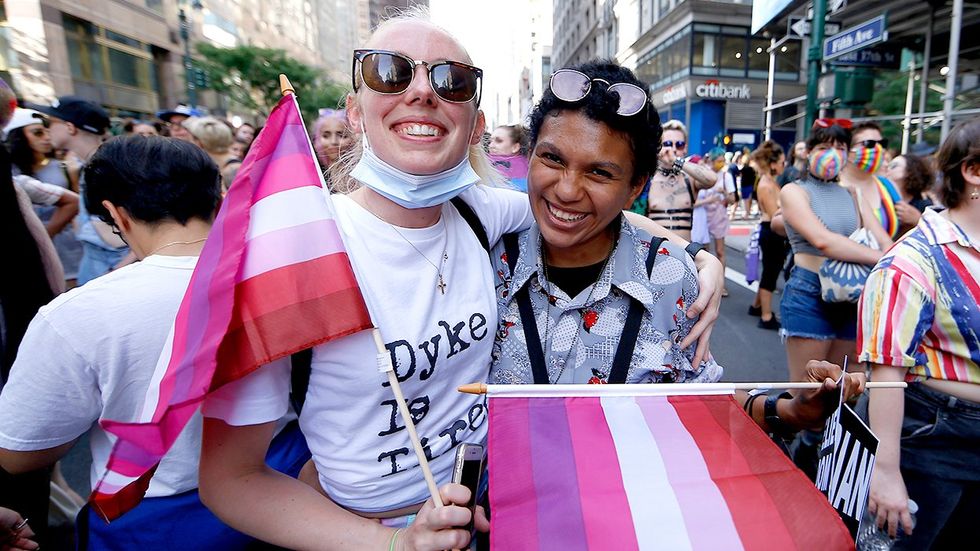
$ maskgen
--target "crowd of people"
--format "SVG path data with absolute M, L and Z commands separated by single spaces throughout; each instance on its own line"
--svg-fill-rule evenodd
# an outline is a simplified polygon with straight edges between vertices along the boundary
M 785 338 L 788 380 L 822 382 L 821 388 L 766 396 L 737 392 L 735 399 L 758 426 L 781 442 L 795 438 L 793 457 L 806 472 L 841 376 L 845 400 L 863 394 L 866 379 L 909 382 L 908 390 L 876 389 L 870 392 L 870 424 L 882 439 L 868 506 L 892 534 L 902 525 L 907 549 L 922 549 L 963 540 L 980 501 L 980 487 L 970 465 L 980 459 L 980 386 L 980 119 L 959 124 L 933 158 L 889 154 L 880 126 L 821 118 L 788 157 L 773 140 L 733 156 L 719 147 L 692 157 L 684 124 L 660 119 L 643 83 L 628 69 L 599 60 L 557 70 L 527 123 L 488 130 L 479 106 L 483 75 L 454 37 L 415 12 L 385 20 L 354 55 L 353 88 L 342 109 L 324 109 L 310 127 L 311 144 L 330 191 L 337 223 L 365 300 L 392 356 L 405 396 L 424 407 L 426 452 L 445 507 L 433 503 L 384 378 L 362 364 L 377 353 L 372 335 L 360 332 L 313 348 L 301 409 L 294 406 L 290 357 L 277 360 L 214 391 L 156 470 L 141 504 L 110 524 L 85 506 L 75 521 L 82 548 L 248 549 L 267 544 L 292 549 L 449 549 L 480 545 L 464 527 L 471 521 L 479 534 L 490 530 L 486 509 L 469 510 L 470 489 L 449 482 L 457 444 L 487 439 L 486 398 L 455 392 L 457 386 L 479 380 L 503 384 L 719 382 L 725 359 L 711 355 L 708 344 L 724 290 L 725 239 L 742 199 L 741 218 L 759 217 L 760 286 L 748 313 Z M 0 156 L 0 216 L 20 267 L 1 282 L 3 351 L 0 383 L 0 549 L 36 549 L 44 540 L 49 482 L 59 460 L 82 438 L 89 438 L 93 484 L 103 472 L 115 437 L 98 426 L 98 419 L 134 420 L 219 206 L 259 129 L 203 115 L 183 106 L 123 125 L 123 136 L 108 138 L 109 116 L 95 103 L 70 96 L 10 113 Z M 856 357 L 869 368 L 842 373 L 845 356 Z M 773 299 L 782 272 L 787 273 L 777 317 Z M 908 500 L 921 504 L 913 529 Z

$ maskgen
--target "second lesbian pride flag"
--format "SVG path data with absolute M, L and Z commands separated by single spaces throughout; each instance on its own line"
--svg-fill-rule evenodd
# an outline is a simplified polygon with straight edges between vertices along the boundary
M 492 548 L 498 550 L 604 550 L 608 549 L 729 550 L 854 549 L 854 543 L 838 515 L 816 488 L 742 411 L 730 396 L 494 397 L 490 395 L 489 462 Z

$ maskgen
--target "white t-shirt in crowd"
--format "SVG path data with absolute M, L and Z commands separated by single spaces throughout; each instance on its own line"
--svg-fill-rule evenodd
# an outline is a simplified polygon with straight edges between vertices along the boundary
M 155 255 L 101 277 L 61 295 L 40 309 L 25 334 L 9 379 L 0 394 L 0 447 L 17 451 L 32 451 L 50 448 L 72 441 L 91 429 L 91 479 L 93 486 L 103 472 L 116 437 L 102 429 L 97 422 L 100 418 L 123 421 L 136 420 L 141 411 L 147 388 L 197 260 L 196 256 L 163 256 Z M 198 412 L 191 420 L 162 461 L 150 483 L 146 497 L 166 496 L 197 488 L 202 416 Z
M 457 393 L 457 385 L 487 380 L 497 318 L 493 281 L 486 252 L 456 208 L 445 203 L 439 223 L 425 229 L 394 228 L 345 196 L 332 196 L 341 231 L 362 292 L 389 351 L 437 483 L 450 481 L 456 443 L 485 441 L 487 416 L 485 397 Z M 386 511 L 423 502 L 429 495 L 386 376 L 377 370 L 375 345 L 370 330 L 320 345 L 313 349 L 312 373 L 300 424 L 311 450 L 324 490 L 341 506 L 364 512 Z M 225 387 L 222 396 L 211 396 L 204 406 L 204 414 L 238 426 L 276 420 L 286 409 L 288 398 L 280 389 L 289 377 L 288 365 L 281 362 L 261 368 L 247 377 Z M 492 246 L 504 233 L 525 229 L 533 222 L 526 194 L 478 185 L 460 195 L 482 220 Z M 437 289 L 438 271 L 444 251 L 447 257 L 442 273 L 447 286 L 444 295 Z

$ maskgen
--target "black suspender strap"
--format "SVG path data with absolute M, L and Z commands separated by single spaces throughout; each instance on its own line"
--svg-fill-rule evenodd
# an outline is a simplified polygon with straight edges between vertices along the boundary
M 478 217 L 473 210 L 461 197 L 457 196 L 449 200 L 469 226 L 476 236 L 483 248 L 490 254 L 491 248 L 486 231 Z
M 625 384 L 636 343 L 644 310 L 643 304 L 631 296 L 631 301 L 624 327 L 613 361 L 608 380 L 609 384 Z M 651 241 L 650 248 L 646 262 L 646 266 L 648 277 L 652 274 L 652 269 L 659 249 L 665 238 L 661 237 L 654 237 Z
M 527 345 L 530 363 L 535 384 L 549 384 L 550 381 L 539 334 L 530 298 L 529 284 L 525 283 L 521 288 L 517 290 L 514 297 L 517 302 Z M 513 275 L 520 252 L 517 233 L 510 233 L 503 236 L 503 240 L 508 264 Z

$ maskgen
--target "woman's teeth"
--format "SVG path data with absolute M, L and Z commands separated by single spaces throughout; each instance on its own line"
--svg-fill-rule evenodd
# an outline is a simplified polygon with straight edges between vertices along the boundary
M 550 213 L 558 219 L 565 222 L 575 222 L 584 219 L 586 216 L 586 214 L 576 214 L 561 210 L 549 203 L 548 206 Z
M 409 124 L 400 127 L 397 132 L 413 136 L 437 136 L 441 135 L 441 130 L 438 128 L 433 126 L 422 124 Z

